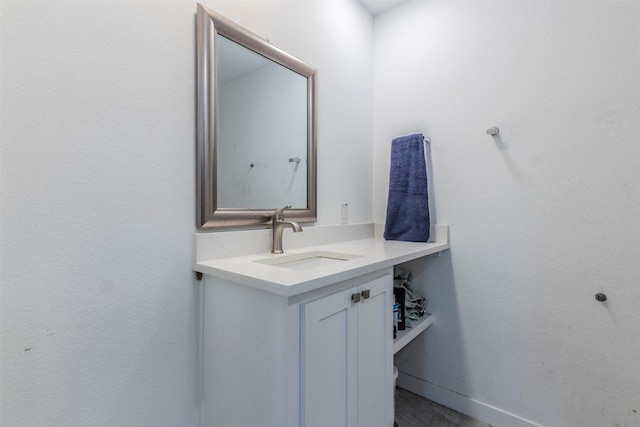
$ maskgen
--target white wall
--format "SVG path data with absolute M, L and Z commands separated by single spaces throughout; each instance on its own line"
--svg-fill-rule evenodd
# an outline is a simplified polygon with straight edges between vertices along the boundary
M 451 224 L 450 254 L 431 261 L 424 272 L 430 308 L 437 316 L 433 327 L 400 357 L 403 370 L 412 375 L 407 382 L 434 398 L 502 426 L 535 425 L 563 427 L 640 425 L 640 222 L 640 143 L 640 4 L 636 2 L 443 1 L 410 1 L 376 18 L 374 50 L 374 220 L 384 222 L 389 144 L 394 136 L 420 131 L 432 137 L 431 156 L 435 194 L 431 194 L 436 221 Z M 484 133 L 491 125 L 500 127 L 500 137 L 493 139 Z M 610 299 L 605 304 L 595 301 L 594 293 L 605 292 Z
M 67 1 L 1 1 L 1 198 L 1 321 L 0 424 L 8 426 L 154 426 L 186 427 L 199 425 L 198 367 L 198 287 L 192 276 L 192 234 L 195 230 L 195 1 L 121 2 Z M 371 222 L 372 19 L 352 0 L 329 1 L 205 1 L 208 5 L 319 69 L 319 223 L 338 224 L 340 201 L 350 202 L 352 222 Z

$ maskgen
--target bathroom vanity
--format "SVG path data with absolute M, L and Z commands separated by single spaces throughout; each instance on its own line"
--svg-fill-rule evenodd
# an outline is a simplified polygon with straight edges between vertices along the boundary
M 432 255 L 448 248 L 447 226 L 434 226 L 435 243 L 398 242 L 374 238 L 374 224 L 333 227 L 310 227 L 302 234 L 298 222 L 316 222 L 316 154 L 317 146 L 316 69 L 207 7 L 197 5 L 197 224 L 200 229 L 273 225 L 272 252 L 250 254 L 248 248 L 264 248 L 266 230 L 197 234 L 195 271 L 202 274 L 202 427 L 391 427 L 393 423 L 393 354 L 430 324 L 430 315 L 393 341 L 393 265 Z M 281 253 L 282 230 L 289 225 L 297 234 L 315 236 L 324 244 L 291 245 L 296 248 Z M 221 248 L 225 252 L 223 241 L 241 252 L 215 253 Z M 272 207 L 287 205 L 287 222 L 282 208 L 274 212 Z
M 448 228 L 437 228 L 435 243 L 401 242 L 372 238 L 293 249 L 278 255 L 266 253 L 195 262 L 194 270 L 204 274 L 202 334 L 203 352 L 203 426 L 325 427 L 330 426 L 393 427 L 393 354 L 431 323 L 429 315 L 403 335 L 393 340 L 393 266 L 448 249 Z

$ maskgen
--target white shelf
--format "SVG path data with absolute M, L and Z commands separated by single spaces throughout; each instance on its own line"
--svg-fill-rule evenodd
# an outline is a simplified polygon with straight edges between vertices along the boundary
M 402 331 L 397 331 L 397 335 L 394 341 L 394 355 L 415 338 L 433 323 L 433 316 L 430 314 L 426 314 L 417 321 L 411 321 L 413 326 Z

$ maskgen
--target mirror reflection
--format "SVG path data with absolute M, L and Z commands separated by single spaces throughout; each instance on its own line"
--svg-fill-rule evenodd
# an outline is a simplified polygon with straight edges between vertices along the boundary
M 291 204 L 295 208 L 307 208 L 307 79 L 300 75 L 218 34 L 216 44 L 217 77 L 216 82 L 216 130 L 218 206 L 222 208 L 275 208 Z
M 311 222 L 316 220 L 316 130 L 315 69 L 206 7 L 198 4 L 197 23 L 198 127 L 197 144 L 197 224 L 200 228 L 260 225 L 269 223 L 275 209 L 291 204 L 294 208 L 287 211 L 287 219 L 298 222 Z

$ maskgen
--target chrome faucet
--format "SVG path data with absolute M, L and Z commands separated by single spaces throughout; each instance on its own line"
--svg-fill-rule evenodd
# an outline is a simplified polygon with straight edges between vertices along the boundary
M 275 211 L 272 217 L 272 244 L 271 253 L 276 254 L 280 254 L 284 252 L 282 248 L 282 237 L 284 228 L 289 227 L 295 232 L 299 232 L 303 231 L 300 225 L 293 221 L 284 221 L 284 210 L 292 207 L 289 205 Z

